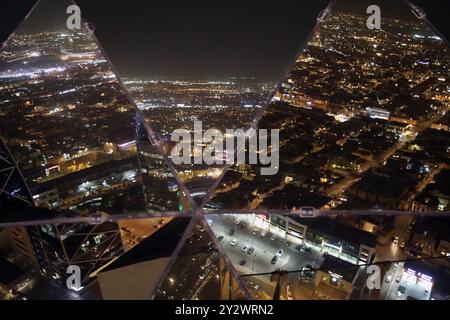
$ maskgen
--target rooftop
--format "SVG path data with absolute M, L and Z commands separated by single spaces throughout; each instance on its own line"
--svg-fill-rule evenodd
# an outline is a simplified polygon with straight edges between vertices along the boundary
M 337 238 L 343 241 L 349 242 L 358 246 L 362 244 L 371 248 L 375 248 L 377 244 L 377 237 L 373 234 L 359 229 L 352 226 L 335 220 L 327 217 L 319 217 L 312 219 L 306 218 L 302 218 L 296 215 L 290 215 L 289 217 L 294 220 L 303 225 L 305 225 L 309 228 L 321 233 Z

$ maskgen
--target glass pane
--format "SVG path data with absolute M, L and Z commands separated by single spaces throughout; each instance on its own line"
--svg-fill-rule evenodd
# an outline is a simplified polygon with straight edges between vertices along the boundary
M 204 223 L 198 221 L 184 244 L 168 274 L 155 296 L 155 299 L 166 300 L 225 300 L 244 299 L 245 295 L 241 290 L 239 285 L 225 260 L 221 257 L 213 239 Z
M 2 245 L 0 252 L 0 263 L 3 272 L 8 272 L 8 278 L 3 278 L 6 291 L 2 290 L 1 299 L 59 300 L 70 299 L 82 300 L 127 299 L 149 300 L 152 292 L 166 269 L 171 257 L 190 221 L 190 218 L 163 219 L 154 218 L 153 219 L 121 220 L 117 223 L 108 222 L 95 226 L 84 224 L 47 225 L 27 227 L 13 227 L 0 230 Z M 80 268 L 81 287 L 69 289 L 67 283 L 73 271 L 67 271 L 68 265 Z M 7 290 L 11 290 L 8 297 L 2 296 Z
M 121 86 L 112 67 L 86 24 L 81 24 L 80 29 L 69 30 L 66 24 L 67 15 L 66 11 L 71 2 L 42 0 L 35 8 L 13 36 L 9 40 L 0 52 L 0 76 L 2 83 L 0 90 L 0 135 L 4 141 L 0 146 L 2 158 L 17 166 L 12 174 L 2 166 L 1 179 L 7 182 L 0 190 L 11 197 L 26 199 L 32 198 L 34 205 L 60 211 L 65 218 L 94 215 L 127 215 L 146 216 L 150 213 L 184 210 L 179 200 L 189 198 L 181 191 L 182 197 L 177 196 L 179 186 L 162 155 L 151 145 L 137 114 L 137 110 Z M 1 214 L 0 222 L 14 222 L 14 217 Z M 140 155 L 141 166 L 138 161 L 138 150 Z M 48 214 L 41 219 L 48 219 Z M 62 216 L 55 214 L 54 218 Z
M 126 6 L 119 3 L 108 3 L 109 10 L 120 12 L 120 17 L 114 17 L 109 21 L 103 18 L 92 4 L 82 1 L 80 5 L 89 18 L 100 23 L 96 23 L 96 34 L 115 66 L 131 96 L 155 133 L 155 137 L 161 144 L 177 170 L 179 177 L 199 206 L 214 183 L 221 177 L 227 161 L 233 158 L 234 151 L 225 150 L 225 137 L 227 130 L 245 130 L 254 124 L 273 94 L 277 79 L 288 61 L 283 61 L 273 68 L 260 54 L 267 47 L 263 35 L 264 29 L 271 27 L 269 21 L 260 22 L 261 17 L 254 17 L 264 28 L 256 33 L 255 26 L 244 16 L 236 16 L 236 25 L 230 24 L 224 13 L 234 14 L 235 8 L 233 4 L 224 3 L 210 7 L 206 15 L 198 16 L 210 4 L 191 1 L 184 3 L 159 3 L 148 7 L 140 1 L 128 1 Z M 130 19 L 139 23 L 121 24 L 120 28 L 112 24 L 115 19 L 121 20 Z M 216 149 L 208 148 L 208 132 L 220 147 Z M 240 35 L 220 41 L 222 33 L 231 33 L 230 28 Z M 255 15 L 254 7 L 250 6 L 246 14 Z M 180 151 L 178 147 L 180 142 L 185 142 L 187 146 Z M 273 78 L 263 75 L 268 68 Z M 279 45 L 293 46 L 285 43 L 280 41 Z M 183 138 L 173 135 L 177 131 Z M 250 44 L 246 38 L 254 38 Z M 255 61 L 262 60 L 259 67 Z M 115 30 L 113 38 L 110 31 Z M 181 26 L 173 30 L 174 25 Z M 123 46 L 117 46 L 118 40 Z
M 104 269 L 100 271 L 97 278 L 103 299 L 127 299 L 147 300 L 151 299 L 152 293 L 158 287 L 162 277 L 164 277 L 166 270 L 170 265 L 171 258 L 190 224 L 191 219 L 178 217 L 174 219 L 147 219 L 120 221 L 119 226 L 121 227 L 123 243 L 126 251 L 126 253 Z
M 425 22 L 415 17 L 407 4 L 402 2 L 380 1 L 382 30 L 368 29 L 366 11 L 369 1 L 337 1 L 325 21 L 318 24 L 290 73 L 284 80 L 259 123 L 259 129 L 279 130 L 279 145 L 274 144 L 261 154 L 269 156 L 269 165 L 248 164 L 232 167 L 213 194 L 207 209 L 237 210 L 235 209 L 289 211 L 306 207 L 311 210 L 362 210 L 373 209 L 448 212 L 448 167 L 450 135 L 448 130 L 449 68 L 449 49 L 447 43 L 430 29 Z M 263 169 L 272 169 L 265 173 Z

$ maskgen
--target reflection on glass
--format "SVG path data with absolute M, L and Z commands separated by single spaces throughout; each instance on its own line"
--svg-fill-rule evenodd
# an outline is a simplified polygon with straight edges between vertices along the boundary
M 155 299 L 184 300 L 224 300 L 245 299 L 244 295 L 225 262 L 221 257 L 207 228 L 203 223 L 199 222 L 193 228 L 176 259 L 168 275 L 155 295 Z
M 307 207 L 325 210 L 352 210 L 379 209 L 425 211 L 449 211 L 448 165 L 450 137 L 447 130 L 449 123 L 449 49 L 447 43 L 430 29 L 426 24 L 415 17 L 406 3 L 396 2 L 393 10 L 387 0 L 379 2 L 383 15 L 382 31 L 367 29 L 364 2 L 354 1 L 337 1 L 326 21 L 318 24 L 311 38 L 299 56 L 292 70 L 282 83 L 270 105 L 259 123 L 259 128 L 280 129 L 280 169 L 275 176 L 262 176 L 257 165 L 238 166 L 231 168 L 213 195 L 206 209 L 269 209 L 285 211 Z
M 272 89 L 270 85 L 256 82 L 255 79 L 232 79 L 220 81 L 215 81 L 206 79 L 194 80 L 162 78 L 154 79 L 126 78 L 124 83 L 146 119 L 159 136 L 164 145 L 164 150 L 170 158 L 173 149 L 179 141 L 172 141 L 171 137 L 174 130 L 184 129 L 190 134 L 192 141 L 189 157 L 191 162 L 183 164 L 175 164 L 179 175 L 194 198 L 201 202 L 209 189 L 221 175 L 225 166 L 226 158 L 232 155 L 222 154 L 217 154 L 214 159 L 217 163 L 213 165 L 208 165 L 203 162 L 199 163 L 194 161 L 194 157 L 198 157 L 204 153 L 206 144 L 201 140 L 194 143 L 194 133 L 203 135 L 209 129 L 216 129 L 225 134 L 226 129 L 246 129 L 252 125 L 257 114 L 267 102 Z
M 358 299 L 366 286 L 372 287 L 366 284 L 375 269 L 369 267 L 374 266 L 380 267 L 380 281 L 389 284 L 393 278 L 400 279 L 396 282 L 401 284 L 403 275 L 410 266 L 422 265 L 426 269 L 428 264 L 433 264 L 439 273 L 445 283 L 450 281 L 450 277 L 448 273 L 449 261 L 446 257 L 450 256 L 448 242 L 449 219 L 441 217 L 415 217 L 406 215 L 392 216 L 347 216 L 308 218 L 302 218 L 297 215 L 228 214 L 212 215 L 207 216 L 209 224 L 221 246 L 233 265 L 240 274 L 249 292 L 254 299 Z M 373 299 L 392 299 L 383 287 L 381 294 L 378 287 L 378 292 L 370 294 Z
M 75 289 L 80 292 L 87 284 L 91 283 L 98 269 L 114 260 L 118 256 L 123 253 L 123 248 L 122 241 L 118 226 L 116 223 L 107 222 L 96 226 L 83 223 L 59 225 L 45 225 L 28 227 L 22 231 L 32 244 L 34 251 L 31 258 L 39 266 L 39 270 L 41 274 L 57 281 L 60 285 L 64 286 L 71 273 L 67 272 L 69 266 L 74 265 L 80 268 L 80 273 L 81 287 Z M 24 246 L 24 237 L 21 242 L 17 240 L 20 249 Z
M 137 127 L 137 142 L 139 146 L 138 153 L 139 166 L 146 205 L 150 213 L 159 213 L 171 211 L 188 211 L 193 209 L 192 200 L 187 196 L 185 192 L 180 186 L 167 164 L 166 160 L 163 155 L 150 141 L 147 132 L 142 123 L 139 116 L 136 121 Z
M 176 211 L 182 206 L 177 203 L 176 191 L 178 187 L 164 161 L 160 161 L 155 150 L 148 151 L 147 141 L 141 140 L 142 146 L 135 142 L 139 138 L 148 138 L 140 127 L 134 106 L 122 88 L 111 66 L 90 31 L 83 24 L 81 29 L 72 31 L 66 28 L 66 9 L 70 1 L 41 1 L 21 27 L 13 36 L 0 53 L 0 136 L 6 146 L 0 147 L 2 155 L 9 151 L 18 166 L 11 177 L 1 166 L 1 179 L 8 182 L 4 189 L 11 195 L 31 197 L 36 206 L 59 210 L 73 217 L 72 211 L 82 216 L 97 213 L 112 215 L 123 214 L 145 214 L 147 207 L 151 212 Z M 157 159 L 154 163 L 138 165 L 137 149 L 143 157 Z M 143 171 L 146 194 L 144 198 L 141 175 Z M 55 15 L 52 19 L 42 19 L 48 15 Z M 25 181 L 18 181 L 21 173 Z

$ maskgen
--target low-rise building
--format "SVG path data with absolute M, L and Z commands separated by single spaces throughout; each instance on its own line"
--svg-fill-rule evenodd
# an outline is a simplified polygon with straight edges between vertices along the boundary
M 257 215 L 255 218 L 255 224 L 260 227 L 267 230 L 295 244 L 301 245 L 314 246 L 318 248 L 323 252 L 348 261 L 355 264 L 363 264 L 370 263 L 375 258 L 375 250 L 377 243 L 377 235 L 364 231 L 352 226 L 327 217 L 319 217 L 314 219 L 302 218 L 297 215 L 282 216 L 274 215 L 269 217 L 262 215 Z
M 320 299 L 333 300 L 345 300 L 349 298 L 353 290 L 353 286 L 360 268 L 348 262 L 330 255 L 326 255 L 324 260 L 320 268 L 316 273 L 315 282 L 315 291 L 314 295 Z

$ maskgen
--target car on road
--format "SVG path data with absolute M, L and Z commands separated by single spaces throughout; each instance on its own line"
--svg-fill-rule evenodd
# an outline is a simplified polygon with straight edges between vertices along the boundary
M 208 259 L 205 263 L 206 264 L 204 264 L 199 267 L 203 270 L 205 270 L 209 265 L 210 267 L 211 262 L 212 261 Z
M 284 249 L 280 249 L 278 250 L 276 255 L 279 257 L 281 257 L 282 256 L 284 251 L 282 250 Z
M 218 239 L 218 241 L 222 241 L 224 237 L 225 236 L 219 236 Z
M 249 286 L 254 289 L 257 290 L 260 288 L 260 285 L 257 284 L 252 281 L 249 281 L 247 282 L 248 286 Z
M 234 222 L 235 222 L 236 225 L 239 225 L 241 222 L 241 220 L 237 218 L 236 218 Z
M 203 280 L 204 279 L 206 278 L 208 272 L 206 271 L 204 272 L 199 275 L 199 279 Z
M 416 242 L 414 245 L 415 247 L 419 249 L 423 249 L 424 245 L 425 244 Z
M 235 240 L 234 238 L 230 243 L 231 246 L 236 246 L 237 242 L 236 238 Z
M 250 247 L 247 252 L 248 254 L 252 254 L 254 252 L 254 248 L 252 247 Z
M 202 240 L 203 236 L 201 235 L 195 234 L 195 232 L 192 236 L 192 238 L 194 241 L 198 241 Z
M 301 207 L 298 212 L 301 217 L 314 217 L 315 215 L 315 208 L 313 207 Z
M 235 231 L 234 229 L 229 229 L 227 233 L 227 235 L 231 236 L 234 235 Z
M 387 275 L 386 280 L 385 278 L 385 283 L 390 283 L 392 279 L 392 275 Z
M 253 235 L 257 235 L 259 231 L 257 230 L 259 229 L 254 229 L 252 232 Z
M 314 268 L 311 264 L 307 264 L 301 269 L 304 270 L 309 271 L 313 271 L 314 269 Z
M 405 249 L 405 242 L 403 242 L 398 246 L 403 249 L 404 247 Z
M 277 237 L 274 235 L 273 234 L 270 238 L 272 241 L 276 239 Z
M 400 276 L 398 276 L 395 281 L 397 283 L 399 283 L 401 279 Z
M 244 260 L 241 260 L 239 264 L 242 266 L 245 266 L 247 264 L 247 260 L 246 259 L 242 259 Z
M 278 259 L 278 258 L 276 255 L 272 257 L 274 258 L 271 259 L 271 264 L 274 264 L 272 265 L 276 264 L 276 263 Z
M 312 253 L 312 249 L 309 247 L 305 247 L 303 251 L 303 253 L 307 255 L 311 255 Z
M 250 248 L 246 245 L 245 244 L 242 248 L 243 253 L 244 252 L 248 252 L 246 251 Z
M 301 278 L 305 279 L 303 278 L 311 279 L 314 275 L 314 274 L 313 270 L 304 269 L 306 270 L 302 270 L 300 274 L 300 278 Z
M 394 244 L 398 244 L 399 240 L 399 237 L 398 236 L 394 236 L 392 239 L 392 243 Z
M 418 259 L 421 259 L 422 258 L 420 253 L 415 251 L 416 250 L 407 250 L 406 253 L 407 254 Z

